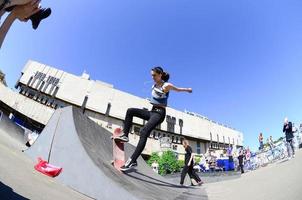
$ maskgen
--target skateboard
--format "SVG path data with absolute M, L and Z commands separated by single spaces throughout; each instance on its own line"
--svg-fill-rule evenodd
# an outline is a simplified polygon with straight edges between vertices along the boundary
M 120 135 L 122 131 L 120 128 L 116 128 L 114 131 L 112 138 L 111 136 L 113 143 L 113 160 L 111 162 L 114 167 L 118 170 L 120 171 L 120 167 L 122 167 L 125 163 L 125 156 L 124 147 L 124 143 L 119 141 L 115 141 L 114 138 Z

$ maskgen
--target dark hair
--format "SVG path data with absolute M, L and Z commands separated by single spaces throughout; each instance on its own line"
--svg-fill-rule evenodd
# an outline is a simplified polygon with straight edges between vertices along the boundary
M 166 82 L 168 81 L 170 77 L 169 73 L 165 72 L 162 67 L 158 66 L 156 67 L 155 67 L 151 70 L 157 73 L 162 75 L 162 79 L 165 83 Z

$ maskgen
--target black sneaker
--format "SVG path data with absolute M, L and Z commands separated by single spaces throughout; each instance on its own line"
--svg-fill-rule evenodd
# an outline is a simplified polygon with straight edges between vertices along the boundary
M 41 21 L 46 18 L 50 16 L 51 14 L 51 9 L 49 8 L 44 9 L 46 8 L 42 9 L 38 12 L 31 16 L 30 17 L 31 22 L 32 20 L 32 26 L 34 30 L 35 28 L 35 31 L 38 27 Z
M 125 142 L 129 142 L 129 138 L 127 137 L 128 136 L 123 135 L 113 138 L 115 141 Z
M 135 167 L 137 167 L 137 161 L 132 161 L 130 157 L 125 164 L 125 165 L 120 168 L 120 170 L 124 172 L 125 171 L 127 171 Z

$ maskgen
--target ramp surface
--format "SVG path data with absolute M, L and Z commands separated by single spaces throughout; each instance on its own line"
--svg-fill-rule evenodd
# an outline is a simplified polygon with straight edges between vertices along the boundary
M 206 193 L 202 188 L 194 187 L 181 187 L 153 172 L 141 157 L 138 160 L 138 167 L 134 170 L 126 174 L 120 173 L 111 165 L 112 155 L 112 146 L 111 133 L 105 129 L 99 126 L 82 113 L 79 109 L 71 107 L 67 107 L 56 111 L 34 145 L 26 152 L 34 159 L 38 157 L 48 160 L 51 164 L 63 167 L 63 171 L 61 175 L 55 179 L 83 194 L 94 199 L 114 199 L 125 200 L 142 199 L 171 200 L 175 199 L 180 200 L 184 199 L 197 200 L 207 199 Z M 134 150 L 134 146 L 125 143 L 126 158 L 130 156 Z
M 0 134 L 3 140 L 9 140 L 12 142 L 7 142 L 6 144 L 15 148 L 20 149 L 24 148 L 26 143 L 24 133 L 25 135 L 25 133 L 24 129 L 23 129 L 17 125 L 5 115 L 4 115 L 2 111 L 0 109 Z

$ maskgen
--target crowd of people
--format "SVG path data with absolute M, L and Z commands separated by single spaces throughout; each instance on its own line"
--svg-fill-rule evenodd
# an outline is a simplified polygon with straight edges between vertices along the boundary
M 224 160 L 228 158 L 229 163 L 233 163 L 234 169 L 239 171 L 243 173 L 247 170 L 252 170 L 264 165 L 270 162 L 280 159 L 285 159 L 283 158 L 291 159 L 295 157 L 295 147 L 294 143 L 297 142 L 296 146 L 302 147 L 301 145 L 302 143 L 301 139 L 302 137 L 297 134 L 297 138 L 295 140 L 295 133 L 299 133 L 298 129 L 294 126 L 295 125 L 286 118 L 285 118 L 282 130 L 284 134 L 281 140 L 275 141 L 272 136 L 269 136 L 265 142 L 263 133 L 260 133 L 258 137 L 259 145 L 259 152 L 253 152 L 248 148 L 243 147 L 236 149 L 230 145 L 224 153 L 219 154 L 213 151 L 201 156 L 200 162 L 196 164 L 195 168 L 203 172 L 212 172 L 221 170 L 225 170 L 225 166 L 219 165 L 219 160 Z M 299 128 L 302 130 L 302 123 Z
M 286 146 L 287 156 L 289 159 L 295 157 L 295 149 L 294 145 L 295 141 L 295 133 L 298 133 L 298 129 L 295 127 L 293 123 L 288 120 L 288 118 L 285 118 L 284 121 L 283 128 L 282 130 L 284 134 L 284 137 L 283 135 L 285 146 Z M 271 135 L 269 138 L 267 138 L 267 145 L 272 153 L 273 155 L 274 158 L 275 156 L 275 151 L 276 145 Z M 259 151 L 263 151 L 265 150 L 263 141 L 264 139 L 263 135 L 264 134 L 260 133 L 258 138 L 259 142 Z M 301 141 L 297 141 L 298 143 Z
M 41 0 L 0 0 L 0 19 L 7 12 L 8 14 L 2 24 L 1 22 L 0 33 L 0 48 L 1 48 L 4 40 L 10 28 L 15 21 L 18 20 L 22 22 L 26 22 L 29 20 L 31 21 L 33 29 L 37 29 L 38 28 L 41 21 L 51 15 L 51 9 L 49 8 L 42 8 L 40 4 Z

